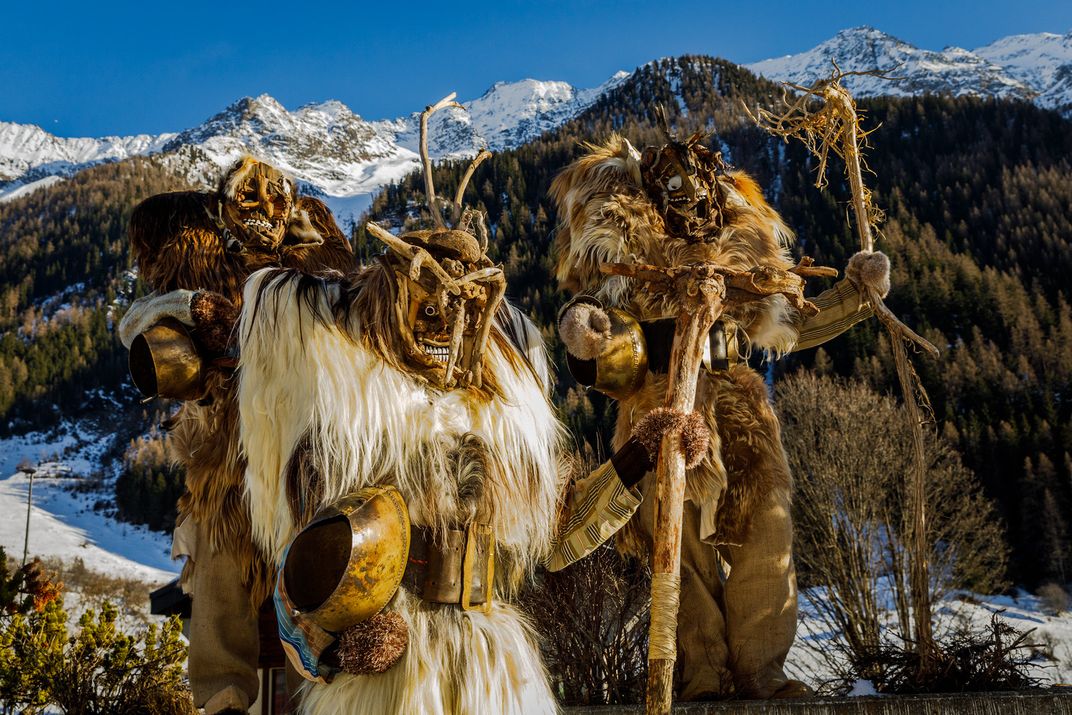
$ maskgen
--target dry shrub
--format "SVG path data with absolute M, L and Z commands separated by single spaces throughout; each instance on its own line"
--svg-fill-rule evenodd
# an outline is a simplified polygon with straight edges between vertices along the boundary
M 647 636 L 649 623 L 650 575 L 648 569 L 637 561 L 622 556 L 605 544 L 583 560 L 558 573 L 542 572 L 521 594 L 520 605 L 531 617 L 541 635 L 541 648 L 556 694 L 564 705 L 592 705 L 642 702 L 646 681 Z
M 1001 620 L 999 612 L 992 615 L 989 626 L 981 632 L 972 630 L 967 626 L 957 629 L 936 643 L 933 665 L 923 668 L 918 654 L 904 644 L 892 644 L 880 646 L 862 660 L 861 668 L 876 674 L 873 678 L 876 689 L 881 693 L 902 694 L 945 692 L 986 692 L 1020 690 L 1039 687 L 1041 681 L 1026 674 L 1035 653 L 1035 646 L 1027 642 L 1031 632 L 1020 633 Z
M 151 585 L 137 579 L 111 575 L 88 568 L 80 557 L 70 561 L 64 561 L 58 558 L 49 558 L 44 560 L 45 569 L 53 575 L 55 580 L 64 583 L 66 591 L 79 594 L 82 607 L 101 610 L 106 602 L 114 603 L 122 614 L 136 619 L 142 623 L 148 623 L 150 619 L 148 611 L 149 602 L 148 595 L 152 589 Z
M 903 412 L 893 399 L 879 395 L 864 384 L 799 373 L 784 380 L 777 389 L 777 406 L 782 422 L 785 445 L 794 477 L 795 557 L 806 599 L 815 615 L 817 631 L 834 635 L 804 641 L 844 682 L 882 677 L 882 664 L 872 656 L 890 643 L 910 644 L 912 631 L 909 571 L 912 562 L 906 549 L 911 529 L 904 484 L 911 470 L 912 434 Z M 1007 551 L 1003 527 L 990 501 L 984 498 L 972 473 L 963 466 L 956 451 L 932 430 L 925 430 L 927 538 L 932 603 L 958 588 L 990 593 L 1003 587 Z
M 1046 612 L 1052 615 L 1059 615 L 1072 609 L 1072 598 L 1064 588 L 1057 584 L 1052 582 L 1043 585 L 1038 589 L 1037 594 L 1041 601 L 1042 605 Z

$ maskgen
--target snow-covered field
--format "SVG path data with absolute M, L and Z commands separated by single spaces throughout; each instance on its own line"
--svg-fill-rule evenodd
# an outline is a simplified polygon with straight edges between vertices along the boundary
M 957 593 L 936 605 L 937 621 L 935 632 L 939 637 L 957 627 L 967 626 L 970 630 L 980 632 L 987 630 L 994 615 L 1020 633 L 1031 631 L 1024 642 L 1031 645 L 1029 674 L 1048 685 L 1072 685 L 1072 613 L 1051 614 L 1040 598 L 1018 589 L 1015 596 L 1000 595 L 988 596 L 970 593 Z M 825 629 L 803 593 L 800 598 L 800 624 L 796 641 L 791 649 L 786 665 L 788 674 L 816 687 L 835 681 L 835 676 L 827 662 L 815 649 L 830 651 L 832 634 Z M 858 682 L 851 695 L 875 694 L 870 683 Z M 892 610 L 885 614 L 886 622 L 892 622 L 894 616 Z
M 109 436 L 94 434 L 81 424 L 64 423 L 58 429 L 45 433 L 35 433 L 0 441 L 0 543 L 11 557 L 22 558 L 25 536 L 29 475 L 18 471 L 19 464 L 35 465 L 30 516 L 29 556 L 54 557 L 66 561 L 82 559 L 88 568 L 111 576 L 142 580 L 151 588 L 165 583 L 178 575 L 179 565 L 170 560 L 170 539 L 167 535 L 117 521 L 93 509 L 97 500 L 111 498 L 110 480 L 105 479 L 100 492 L 73 491 L 102 468 L 101 455 L 107 449 Z

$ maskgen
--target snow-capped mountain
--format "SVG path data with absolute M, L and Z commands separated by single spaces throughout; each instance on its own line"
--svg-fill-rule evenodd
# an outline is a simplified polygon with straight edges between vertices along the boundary
M 175 134 L 101 139 L 60 139 L 35 126 L 0 123 L 0 200 L 10 199 L 96 163 L 153 153 L 197 183 L 210 183 L 223 167 L 244 153 L 251 153 L 292 173 L 305 184 L 306 189 L 325 198 L 340 217 L 358 215 L 368 204 L 374 191 L 418 167 L 419 113 L 392 120 L 366 121 L 341 102 L 332 100 L 288 110 L 268 94 L 255 98 L 243 98 L 196 127 Z M 576 116 L 606 92 L 621 84 L 629 75 L 620 71 L 599 87 L 579 90 L 564 82 L 528 80 L 497 83 L 480 98 L 435 114 L 430 129 L 430 153 L 436 158 L 459 158 L 473 155 L 482 147 L 499 150 L 518 146 Z
M 169 134 L 156 136 L 142 135 L 127 137 L 81 138 L 59 138 L 34 125 L 27 125 L 0 121 L 0 183 L 25 177 L 30 180 L 46 175 L 63 175 L 91 163 L 126 158 L 133 155 L 158 151 L 175 135 Z M 30 172 L 37 175 L 26 176 Z
M 606 82 L 596 88 L 579 90 L 565 82 L 528 80 L 511 83 L 498 82 L 478 99 L 463 104 L 464 109 L 449 108 L 434 115 L 430 123 L 429 152 L 438 157 L 470 156 L 482 147 L 496 151 L 521 145 L 575 117 L 609 91 L 620 85 L 631 75 L 620 70 Z M 415 152 L 419 149 L 419 112 L 391 124 L 400 145 Z
M 982 95 L 1013 99 L 1033 99 L 1041 92 L 996 61 L 967 50 L 951 47 L 938 52 L 921 49 L 871 27 L 864 26 L 841 31 L 834 37 L 805 52 L 746 65 L 748 69 L 769 79 L 807 85 L 830 74 L 835 60 L 843 71 L 866 71 L 878 69 L 897 79 L 886 80 L 875 77 L 857 76 L 846 78 L 844 84 L 858 96 L 888 95 L 903 96 L 928 92 L 954 95 Z
M 1043 107 L 1062 109 L 1072 105 L 1072 31 L 1067 34 L 1041 33 L 1009 36 L 973 51 L 979 56 L 1004 68 L 1007 73 L 1023 82 L 1038 92 L 1037 103 Z

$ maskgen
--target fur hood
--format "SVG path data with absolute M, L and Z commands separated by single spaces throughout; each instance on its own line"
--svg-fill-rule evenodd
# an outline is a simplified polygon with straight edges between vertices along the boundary
M 561 287 L 569 291 L 593 294 L 609 305 L 626 308 L 643 320 L 671 315 L 672 308 L 662 298 L 643 291 L 634 291 L 628 278 L 603 276 L 598 269 L 602 262 L 639 262 L 659 266 L 680 265 L 700 261 L 711 261 L 728 268 L 744 271 L 761 265 L 787 269 L 794 265 L 788 250 L 793 236 L 779 215 L 767 204 L 757 183 L 744 172 L 730 171 L 718 179 L 725 198 L 725 226 L 695 243 L 668 234 L 661 215 L 646 194 L 641 178 L 640 153 L 625 139 L 615 133 L 603 145 L 588 145 L 589 152 L 572 163 L 553 180 L 550 192 L 558 207 L 559 225 L 554 244 L 556 276 Z M 792 310 L 782 296 L 776 296 L 737 311 L 731 316 L 745 329 L 752 344 L 778 353 L 788 351 L 795 339 Z

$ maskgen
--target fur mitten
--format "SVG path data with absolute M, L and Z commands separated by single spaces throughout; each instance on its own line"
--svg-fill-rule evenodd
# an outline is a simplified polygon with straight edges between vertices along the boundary
M 191 314 L 191 304 L 194 293 L 187 290 L 176 290 L 163 294 L 152 293 L 136 300 L 131 304 L 120 322 L 118 330 L 120 338 L 124 346 L 129 349 L 135 338 L 166 318 L 172 318 L 188 326 L 194 325 L 194 320 Z
M 702 416 L 698 412 L 685 413 L 667 408 L 655 408 L 634 425 L 632 436 L 643 445 L 653 463 L 657 460 L 658 455 L 663 438 L 668 434 L 675 431 L 680 431 L 681 447 L 685 454 L 686 468 L 692 468 L 699 464 L 707 452 L 711 436 Z
M 591 360 L 600 356 L 606 348 L 610 337 L 610 318 L 598 304 L 586 302 L 576 302 L 563 313 L 559 321 L 559 334 L 569 353 L 575 357 L 584 360 Z
M 386 672 L 400 659 L 408 644 L 408 625 L 399 613 L 391 611 L 384 611 L 343 631 L 337 642 L 337 652 L 340 666 L 343 671 L 355 675 L 366 675 Z
M 890 262 L 887 256 L 881 252 L 869 252 L 859 251 L 850 258 L 845 270 L 846 277 L 862 292 L 872 290 L 882 298 L 886 297 L 890 289 Z
M 209 291 L 200 291 L 195 293 L 191 301 L 191 312 L 194 323 L 194 338 L 209 354 L 220 355 L 226 353 L 234 328 L 239 316 L 239 309 L 227 298 L 221 294 Z

